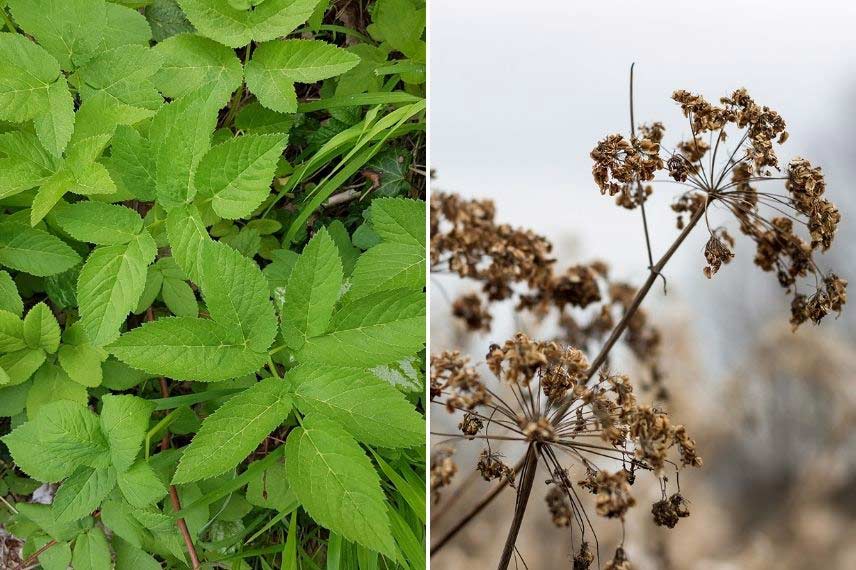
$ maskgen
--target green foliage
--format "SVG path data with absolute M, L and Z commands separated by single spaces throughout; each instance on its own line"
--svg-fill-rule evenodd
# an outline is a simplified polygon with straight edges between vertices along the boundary
M 355 21 L 340 21 L 338 10 L 322 0 L 0 0 L 9 23 L 0 35 L 0 411 L 0 455 L 0 494 L 18 511 L 3 525 L 26 542 L 24 556 L 36 554 L 45 569 L 150 569 L 187 567 L 189 550 L 175 520 L 183 519 L 203 566 L 279 568 L 358 567 L 418 568 L 425 535 L 424 484 L 425 203 L 424 197 L 424 2 L 378 0 Z M 30 504 L 29 495 L 42 483 L 58 484 L 51 505 Z

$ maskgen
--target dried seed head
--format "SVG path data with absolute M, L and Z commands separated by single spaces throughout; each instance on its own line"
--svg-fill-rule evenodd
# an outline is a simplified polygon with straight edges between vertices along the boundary
M 461 355 L 460 351 L 448 351 L 431 356 L 431 400 L 446 394 L 446 406 L 450 412 L 460 408 L 470 410 L 478 406 L 490 402 L 490 397 L 482 382 L 479 374 L 473 367 L 469 366 L 469 359 Z
M 613 559 L 604 566 L 604 570 L 632 570 L 632 566 L 629 561 L 623 548 L 619 547 L 616 551 Z
M 675 493 L 667 499 L 664 499 L 653 504 L 652 508 L 652 512 L 655 524 L 670 528 L 674 528 L 681 518 L 687 517 L 690 515 L 687 502 L 679 493 Z
M 690 169 L 690 165 L 688 165 L 687 160 L 682 155 L 676 154 L 671 156 L 667 162 L 667 167 L 669 171 L 669 175 L 677 182 L 684 182 L 687 180 Z
M 598 515 L 610 518 L 623 518 L 629 508 L 635 505 L 635 500 L 630 493 L 630 489 L 627 478 L 627 474 L 624 470 L 611 474 L 602 470 L 596 472 L 589 470 L 586 479 L 577 482 L 580 486 L 596 494 L 596 510 Z
M 430 476 L 432 500 L 436 503 L 440 497 L 440 490 L 449 485 L 457 471 L 457 466 L 451 458 L 454 453 L 452 448 L 445 447 L 435 450 L 432 454 Z
M 723 229 L 712 233 L 705 247 L 704 254 L 708 264 L 704 269 L 704 273 L 707 278 L 711 278 L 720 268 L 724 264 L 728 264 L 735 255 L 730 249 L 734 244 L 734 239 Z
M 481 419 L 470 413 L 466 413 L 460 423 L 458 427 L 466 436 L 470 436 L 471 439 L 480 432 L 484 425 Z
M 466 325 L 467 329 L 474 332 L 479 331 L 489 331 L 491 326 L 492 316 L 482 302 L 481 298 L 475 293 L 460 296 L 453 304 L 452 311 L 453 316 L 463 321 Z
M 571 525 L 573 521 L 573 514 L 571 505 L 567 496 L 567 492 L 559 486 L 552 485 L 545 498 L 548 508 L 551 514 L 553 524 L 559 527 L 567 527 Z
M 589 570 L 594 560 L 594 556 L 590 549 L 589 542 L 583 541 L 577 554 L 575 554 L 573 561 L 573 570 Z
M 514 470 L 501 460 L 502 455 L 496 452 L 492 452 L 488 450 L 483 450 L 480 456 L 477 468 L 485 481 L 490 481 L 498 479 L 505 479 L 512 487 L 514 482 Z

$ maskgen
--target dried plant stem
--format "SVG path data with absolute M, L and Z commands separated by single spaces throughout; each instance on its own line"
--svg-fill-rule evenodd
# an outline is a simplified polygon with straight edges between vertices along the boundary
M 431 557 L 446 545 L 461 530 L 473 519 L 481 513 L 483 509 L 489 505 L 503 490 L 509 486 L 509 479 L 504 479 L 496 486 L 463 517 L 444 535 L 431 547 Z M 520 472 L 526 460 L 525 456 L 512 469 L 513 474 Z
M 668 262 L 704 215 L 706 208 L 700 208 L 692 217 L 677 238 L 658 261 L 649 270 L 649 275 L 646 281 L 639 290 L 622 318 L 613 330 L 603 347 L 591 364 L 587 374 L 587 380 L 591 379 L 605 361 L 615 344 L 626 329 L 644 299 Z M 435 555 L 457 534 L 481 513 L 508 485 L 505 481 L 494 489 L 460 519 L 431 549 L 431 556 Z M 559 408 L 554 416 L 554 424 L 558 424 L 573 403 L 567 401 Z M 524 459 L 514 467 L 515 471 L 519 471 L 523 466 Z
M 512 520 L 500 560 L 498 566 L 498 570 L 507 570 L 510 562 L 515 551 L 515 545 L 518 536 L 534 482 L 535 475 L 537 470 L 537 454 L 535 444 L 530 444 L 528 448 L 523 469 L 523 476 L 518 491 L 514 514 Z
M 705 215 L 706 206 L 693 213 L 692 217 L 676 239 L 664 254 L 650 270 L 649 275 L 642 287 L 637 291 L 636 295 L 619 322 L 615 327 L 597 355 L 590 365 L 587 373 L 586 380 L 590 380 L 605 361 L 614 346 L 624 332 L 658 277 L 665 266 L 699 221 Z M 572 404 L 569 400 L 559 407 L 554 415 L 554 423 L 559 423 Z
M 192 570 L 198 570 L 202 567 L 188 528 L 184 518 L 178 518 L 176 522 L 177 526 L 182 537 L 191 560 Z M 181 511 L 181 502 L 175 485 L 169 485 L 169 492 L 171 503 L 174 511 L 177 513 Z M 167 398 L 170 396 L 169 387 L 166 379 L 160 376 L 159 380 L 161 393 L 163 398 Z M 168 430 L 162 438 L 160 445 L 162 451 L 167 449 L 171 446 L 171 442 Z M 147 311 L 147 321 L 154 321 L 151 306 Z

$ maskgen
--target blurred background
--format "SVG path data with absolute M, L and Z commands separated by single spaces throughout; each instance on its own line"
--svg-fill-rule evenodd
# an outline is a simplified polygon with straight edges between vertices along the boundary
M 431 0 L 430 143 L 435 189 L 496 201 L 498 221 L 533 229 L 553 241 L 558 268 L 597 258 L 610 263 L 613 277 L 638 285 L 647 277 L 647 264 L 639 210 L 624 210 L 600 194 L 591 177 L 590 149 L 608 133 L 628 131 L 628 70 L 636 61 L 635 106 L 637 123 L 664 121 L 667 145 L 690 138 L 688 124 L 669 97 L 676 88 L 701 93 L 713 101 L 745 86 L 756 101 L 777 110 L 787 122 L 790 140 L 778 151 L 783 164 L 800 155 L 823 167 L 828 197 L 839 207 L 843 219 L 832 249 L 818 264 L 856 283 L 856 148 L 853 143 L 856 126 L 856 3 L 746 2 L 575 2 L 543 0 L 528 2 Z M 663 335 L 663 361 L 672 414 L 694 435 L 706 466 L 684 473 L 680 482 L 693 514 L 672 530 L 654 526 L 649 505 L 660 494 L 657 487 L 633 486 L 640 503 L 628 520 L 626 546 L 635 569 L 713 570 L 750 569 L 856 568 L 856 311 L 851 305 L 840 318 L 828 317 L 819 328 L 806 324 L 794 335 L 788 323 L 790 301 L 772 275 L 753 266 L 754 244 L 738 235 L 734 260 L 709 281 L 703 276 L 705 231 L 694 232 L 667 266 L 668 294 L 658 285 L 643 304 Z M 450 317 L 450 300 L 477 287 L 448 276 L 431 276 L 431 351 L 461 348 L 480 361 L 489 345 L 533 324 L 514 317 L 512 302 L 496 307 L 492 332 L 472 336 Z M 513 493 L 506 493 L 431 561 L 436 568 L 489 568 L 496 564 L 513 508 Z M 554 528 L 537 487 L 517 547 L 531 569 L 570 568 L 567 533 Z M 676 187 L 660 184 L 647 204 L 655 259 L 678 235 L 670 205 Z M 449 507 L 442 501 L 434 506 L 432 536 L 437 538 L 492 487 L 477 480 Z M 608 560 L 621 528 L 616 523 L 598 526 L 603 555 Z M 460 444 L 458 484 L 466 478 L 480 446 Z M 433 408 L 432 430 L 451 431 L 459 420 Z M 617 360 L 612 367 L 632 374 L 632 361 Z M 713 212 L 712 225 L 727 221 L 726 212 Z M 738 233 L 733 219 L 724 225 Z

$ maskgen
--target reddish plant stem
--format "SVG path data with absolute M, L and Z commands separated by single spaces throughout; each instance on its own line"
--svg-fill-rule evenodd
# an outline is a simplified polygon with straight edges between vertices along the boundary
M 201 566 L 192 538 L 184 518 L 178 518 L 176 523 L 190 557 L 193 570 L 199 570 Z M 175 485 L 169 485 L 169 492 L 170 500 L 174 511 L 177 513 L 181 511 L 181 502 Z M 168 398 L 170 394 L 168 382 L 165 377 L 160 377 L 159 380 L 161 393 L 163 398 Z M 161 450 L 164 451 L 171 446 L 171 439 L 167 429 L 160 443 Z M 152 310 L 150 307 L 146 313 L 148 322 L 154 320 Z
M 28 568 L 34 564 L 38 560 L 39 556 L 52 547 L 57 544 L 57 540 L 51 540 L 41 547 L 35 552 L 22 562 L 20 567 L 22 570 Z

